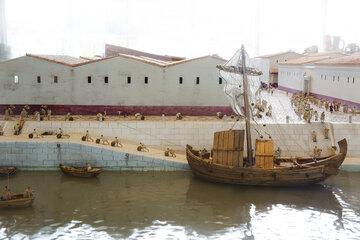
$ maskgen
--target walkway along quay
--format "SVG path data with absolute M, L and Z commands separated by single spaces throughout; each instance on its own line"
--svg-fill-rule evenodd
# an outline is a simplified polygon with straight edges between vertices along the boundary
M 0 136 L 0 157 L 1 165 L 13 165 L 21 168 L 48 169 L 56 167 L 60 163 L 84 165 L 88 161 L 91 165 L 117 170 L 189 170 L 184 152 L 186 144 L 190 144 L 197 148 L 212 148 L 214 132 L 218 131 L 227 130 L 234 126 L 234 129 L 244 128 L 241 122 L 234 125 L 233 121 L 155 121 L 130 121 L 122 120 L 101 122 L 95 121 L 26 121 L 21 136 L 13 136 L 13 128 L 16 121 L 0 121 L 0 123 L 4 128 L 4 136 Z M 360 123 L 321 123 L 317 122 L 312 124 L 298 123 L 269 124 L 257 126 L 258 130 L 266 130 L 276 142 L 276 147 L 280 147 L 284 156 L 295 156 L 310 155 L 315 145 L 320 147 L 324 156 L 329 154 L 331 146 L 336 146 L 338 141 L 346 137 L 348 141 L 348 156 L 343 165 L 343 169 L 354 171 L 360 171 Z M 112 139 L 117 136 L 123 144 L 123 148 L 116 148 L 104 145 L 81 141 L 81 137 L 85 134 L 88 129 L 93 138 L 97 138 L 102 134 L 107 138 Z M 60 128 L 72 136 L 68 139 L 58 139 L 54 136 L 47 136 L 43 138 L 29 139 L 27 135 L 35 129 L 40 133 L 46 131 L 56 131 Z M 169 147 L 177 151 L 176 158 L 164 157 L 164 150 Z M 150 152 L 139 152 L 135 149 L 140 142 L 144 143 L 150 148 Z M 330 129 L 328 140 L 323 137 L 325 127 Z M 317 143 L 312 142 L 312 131 L 317 133 Z M 256 132 L 252 132 L 254 141 L 258 136 Z

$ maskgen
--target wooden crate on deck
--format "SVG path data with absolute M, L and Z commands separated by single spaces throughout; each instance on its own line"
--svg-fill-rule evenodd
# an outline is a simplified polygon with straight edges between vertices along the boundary
M 256 150 L 255 155 L 255 167 L 267 169 L 270 169 L 274 167 L 274 162 L 273 164 L 274 156 L 274 144 L 273 140 L 268 140 L 256 139 L 255 150 Z
M 243 165 L 243 151 L 241 150 L 213 150 L 213 162 L 219 164 L 229 166 L 235 166 L 242 167 Z
M 230 131 L 225 131 L 215 132 L 214 134 L 213 149 L 216 150 L 243 150 L 244 140 L 244 135 L 245 131 L 243 130 L 228 130 Z

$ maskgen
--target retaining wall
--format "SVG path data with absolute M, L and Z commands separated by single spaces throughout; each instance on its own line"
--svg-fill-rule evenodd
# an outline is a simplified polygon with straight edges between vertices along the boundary
M 103 149 L 99 147 L 83 145 L 83 144 L 63 142 L 0 142 L 0 161 L 2 166 L 14 166 L 27 169 L 52 169 L 57 168 L 60 163 L 81 166 L 88 162 L 92 165 L 102 167 L 106 169 L 113 170 L 160 171 L 166 171 L 189 170 L 189 167 L 187 163 L 178 162 L 147 156 L 126 153 L 115 150 Z

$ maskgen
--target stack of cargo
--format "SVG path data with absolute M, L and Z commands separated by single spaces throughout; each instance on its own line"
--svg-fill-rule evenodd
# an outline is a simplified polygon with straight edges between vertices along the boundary
M 230 130 L 228 131 L 215 132 L 214 136 L 213 149 L 213 162 L 219 164 L 223 165 L 232 166 L 243 167 L 243 156 L 244 136 L 245 130 Z
M 260 168 L 266 169 L 270 169 L 274 167 L 274 144 L 273 140 L 268 140 L 256 139 L 256 146 L 255 163 L 255 167 Z

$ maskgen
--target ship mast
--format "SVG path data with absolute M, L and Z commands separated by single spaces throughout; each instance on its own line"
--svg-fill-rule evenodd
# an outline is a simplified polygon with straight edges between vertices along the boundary
M 246 132 L 247 154 L 247 165 L 251 166 L 252 164 L 253 166 L 253 153 L 251 137 L 251 133 L 250 128 L 251 128 L 250 123 L 250 108 L 248 94 L 249 89 L 246 71 L 246 67 L 245 50 L 243 45 L 242 45 L 241 49 L 242 71 L 243 77 L 244 95 L 243 93 L 244 99 L 244 104 L 245 122 Z

